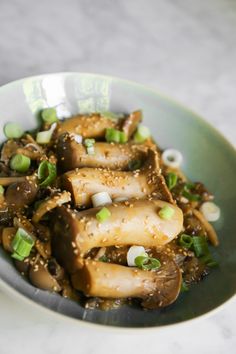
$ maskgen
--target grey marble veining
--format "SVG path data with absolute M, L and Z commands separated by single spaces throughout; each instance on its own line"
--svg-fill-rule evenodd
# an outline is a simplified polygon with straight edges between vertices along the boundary
M 80 71 L 100 73 L 122 77 L 140 82 L 167 94 L 185 104 L 203 116 L 223 133 L 234 145 L 236 142 L 236 0 L 230 0 L 92 0 L 42 0 L 38 1 L 26 0 L 0 0 L 0 85 L 22 77 L 48 72 L 67 71 Z M 36 310 L 29 311 L 24 303 L 13 302 L 6 294 L 0 293 L 0 324 L 1 354 L 18 353 L 20 348 L 26 354 L 31 353 L 34 347 L 33 354 L 44 353 L 57 354 L 69 352 L 76 348 L 79 353 L 87 354 L 112 352 L 113 354 L 125 352 L 138 354 L 143 352 L 169 354 L 188 353 L 205 353 L 209 354 L 234 353 L 236 344 L 236 301 L 231 302 L 224 310 L 203 320 L 153 333 L 124 335 L 108 333 L 104 334 L 89 331 L 69 322 L 63 323 Z

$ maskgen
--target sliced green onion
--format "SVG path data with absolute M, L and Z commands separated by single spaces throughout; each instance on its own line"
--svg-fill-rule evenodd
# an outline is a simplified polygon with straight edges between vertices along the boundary
M 126 143 L 128 139 L 124 131 L 123 133 L 121 130 L 120 135 L 120 141 L 119 141 L 121 144 Z
M 99 261 L 104 262 L 108 262 L 108 257 L 105 255 L 101 256 L 101 258 L 100 256 Z
M 112 128 L 107 128 L 106 131 L 105 138 L 107 142 L 114 142 L 119 143 L 120 141 L 120 131 L 116 129 Z
M 12 255 L 12 257 L 18 259 L 28 257 L 30 253 L 32 248 L 34 245 L 34 241 L 32 237 L 23 229 L 19 227 L 15 235 L 15 236 L 12 241 L 11 245 L 14 251 L 14 252 Z
M 207 241 L 205 237 L 206 236 L 194 236 L 192 237 L 193 243 L 193 249 L 197 257 L 205 256 L 209 254 L 209 250 Z
M 31 159 L 28 157 L 21 154 L 17 154 L 13 156 L 10 161 L 10 168 L 18 172 L 23 172 L 21 173 L 28 171 L 29 168 L 31 163 Z
M 53 133 L 56 128 L 57 124 L 55 123 L 53 123 L 50 128 L 50 129 L 46 131 L 38 132 L 36 138 L 36 142 L 39 144 L 48 144 L 50 141 L 52 137 Z
M 43 109 L 41 113 L 41 116 L 44 122 L 51 124 L 58 121 L 56 109 L 54 108 L 45 108 L 47 109 Z
M 178 178 L 176 174 L 172 172 L 168 173 L 168 174 L 166 178 L 166 182 L 169 189 L 169 190 L 173 189 L 176 185 Z
M 144 255 L 145 256 L 139 256 L 135 258 L 135 265 L 139 268 L 145 270 L 156 270 L 156 269 L 160 268 L 161 264 L 159 260 L 158 259 L 149 257 Z
M 11 138 L 21 138 L 24 133 L 24 132 L 20 125 L 16 123 L 11 122 L 6 124 L 5 123 L 4 129 L 4 133 L 6 137 L 10 139 Z
M 175 212 L 174 209 L 167 205 L 165 206 L 160 210 L 158 214 L 159 214 L 159 215 L 162 219 L 167 220 L 171 219 Z
M 101 223 L 104 222 L 111 216 L 111 212 L 105 207 L 103 207 L 97 214 L 96 212 L 96 216 L 97 220 Z
M 183 247 L 188 249 L 191 248 L 192 244 L 193 246 L 193 241 L 192 237 L 186 234 L 182 234 L 179 239 L 179 245 Z
M 128 167 L 130 171 L 134 171 L 135 170 L 140 169 L 140 168 L 142 164 L 141 160 L 132 160 L 128 163 Z
M 95 153 L 94 146 L 91 146 L 86 148 L 88 156 L 89 155 L 94 155 Z
M 4 189 L 4 188 L 1 184 L 0 187 L 0 195 L 3 195 L 5 190 Z
M 195 194 L 191 193 L 191 188 L 192 190 L 195 186 L 195 185 L 191 183 L 187 183 L 187 185 L 186 183 L 183 189 L 182 194 L 182 195 L 190 201 L 199 201 L 201 200 L 201 196 L 199 194 Z
M 56 178 L 57 176 L 57 172 L 56 165 L 49 162 L 50 161 L 45 160 L 41 162 L 38 169 L 38 177 L 40 181 L 40 186 L 42 187 L 46 187 L 52 184 Z
M 189 291 L 189 288 L 183 280 L 181 286 L 180 292 L 181 290 L 181 294 L 183 292 L 185 292 Z
M 149 128 L 145 126 L 140 125 L 137 129 L 137 130 L 134 135 L 134 141 L 137 143 L 142 143 L 151 136 L 151 134 Z
M 95 139 L 88 139 L 88 138 L 84 140 L 84 144 L 86 147 L 90 147 L 94 145 L 95 143 Z

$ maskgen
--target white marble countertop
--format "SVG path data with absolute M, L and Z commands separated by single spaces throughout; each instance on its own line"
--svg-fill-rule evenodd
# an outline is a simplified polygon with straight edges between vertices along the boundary
M 144 83 L 169 95 L 190 107 L 202 115 L 225 135 L 236 146 L 236 102 L 235 98 L 236 80 L 236 8 L 234 0 L 147 0 L 100 0 L 96 1 L 88 0 L 41 0 L 36 2 L 24 0 L 1 0 L 0 9 L 0 85 L 22 77 L 48 72 L 67 71 L 80 71 L 102 73 L 121 77 Z M 0 292 L 0 354 L 25 353 L 39 353 L 52 354 L 69 353 L 73 350 L 82 354 L 127 353 L 140 354 L 148 350 L 149 353 L 175 354 L 196 353 L 218 354 L 235 352 L 236 340 L 236 299 L 227 305 L 224 309 L 208 318 L 176 327 L 143 334 L 139 333 L 126 334 L 111 332 L 92 332 L 87 328 L 83 328 L 78 324 L 60 321 L 37 309 L 27 308 L 25 304 L 12 299 L 5 292 Z

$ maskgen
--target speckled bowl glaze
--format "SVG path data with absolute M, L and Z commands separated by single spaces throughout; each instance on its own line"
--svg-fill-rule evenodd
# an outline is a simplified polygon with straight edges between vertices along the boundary
M 236 165 L 236 154 L 232 146 L 213 128 L 191 111 L 164 97 L 160 94 L 138 84 L 115 78 L 91 74 L 75 73 L 60 73 L 27 78 L 8 84 L 0 88 L 0 118 L 2 127 L 7 121 L 20 122 L 25 130 L 34 129 L 37 125 L 37 114 L 40 109 L 49 106 L 59 106 L 62 115 L 66 116 L 80 112 L 87 113 L 101 110 L 119 112 L 128 112 L 142 108 L 145 124 L 149 126 L 154 137 L 160 146 L 164 148 L 172 147 L 181 151 L 184 157 L 183 170 L 189 178 L 195 181 L 203 181 L 210 191 L 215 194 L 216 202 L 220 207 L 222 212 L 221 219 L 214 225 L 219 235 L 220 245 L 214 252 L 220 263 L 220 268 L 216 269 L 200 283 L 192 287 L 188 293 L 181 294 L 174 304 L 163 310 L 147 311 L 126 306 L 119 309 L 106 312 L 98 310 L 90 310 L 82 308 L 79 304 L 50 293 L 35 288 L 20 275 L 14 267 L 10 257 L 0 248 L 0 270 L 1 286 L 10 289 L 15 289 L 15 295 L 23 295 L 31 305 L 38 304 L 57 313 L 82 321 L 103 325 L 130 328 L 156 327 L 173 324 L 192 319 L 207 313 L 223 304 L 235 295 L 236 287 L 236 226 L 235 207 L 236 191 L 235 187 Z M 0 139 L 4 141 L 4 136 L 1 128 Z

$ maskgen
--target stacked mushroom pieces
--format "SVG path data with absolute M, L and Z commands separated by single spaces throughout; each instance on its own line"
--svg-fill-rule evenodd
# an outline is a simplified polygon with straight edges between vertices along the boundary
M 177 298 L 181 285 L 181 272 L 173 260 L 165 258 L 162 263 L 163 255 L 159 252 L 158 257 L 161 261 L 161 268 L 154 270 L 144 270 L 137 267 L 130 267 L 126 264 L 103 262 L 94 257 L 92 251 L 115 246 L 119 253 L 119 247 L 129 247 L 135 245 L 143 246 L 147 252 L 155 252 L 173 239 L 181 232 L 183 225 L 183 213 L 176 205 L 166 185 L 159 166 L 158 150 L 150 138 L 140 143 L 135 142 L 134 136 L 137 126 L 141 119 L 141 114 L 138 110 L 127 117 L 117 120 L 106 118 L 99 114 L 74 117 L 61 123 L 57 131 L 58 137 L 57 149 L 59 160 L 59 166 L 64 173 L 61 178 L 62 187 L 71 193 L 74 209 L 64 206 L 59 207 L 55 210 L 52 225 L 52 247 L 54 255 L 61 265 L 70 273 L 73 286 L 88 296 L 96 296 L 106 298 L 142 298 L 142 305 L 147 308 L 155 308 L 169 305 Z M 99 192 L 107 192 L 113 202 L 104 206 L 109 217 L 100 221 L 97 216 L 102 207 L 92 208 L 92 196 Z M 127 141 L 122 143 L 116 142 L 103 142 L 107 128 L 113 128 L 125 133 Z M 93 144 L 93 153 L 89 154 L 85 145 L 76 138 L 78 134 L 84 138 L 97 139 Z M 142 166 L 132 170 L 131 166 L 134 161 L 139 161 Z M 163 209 L 170 212 L 168 218 L 162 215 Z

